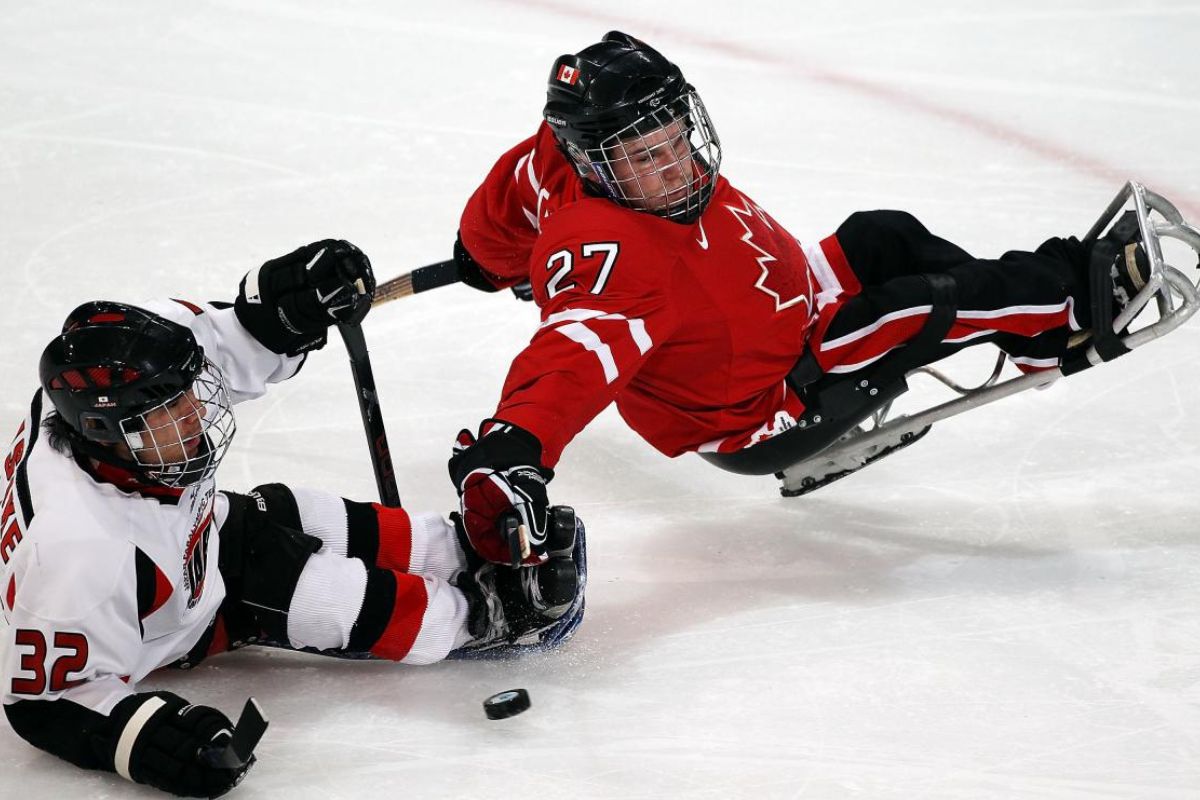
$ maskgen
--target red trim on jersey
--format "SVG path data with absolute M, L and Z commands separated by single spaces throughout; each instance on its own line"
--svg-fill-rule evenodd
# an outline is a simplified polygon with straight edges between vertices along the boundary
M 862 287 L 860 281 L 852 269 L 836 235 L 820 241 L 819 245 L 827 260 L 834 272 L 845 294 L 853 295 L 862 292 Z
M 132 472 L 117 466 L 100 462 L 89 461 L 89 466 L 92 475 L 101 481 L 109 483 L 124 491 L 133 492 L 143 496 L 159 499 L 167 498 L 176 500 L 183 495 L 184 489 L 142 483 Z
M 429 601 L 424 579 L 419 576 L 393 572 L 396 582 L 396 595 L 392 615 L 383 633 L 370 649 L 370 654 L 390 660 L 401 660 L 408 654 L 420 630 Z
M 155 591 L 154 598 L 150 606 L 140 619 L 144 619 L 155 612 L 165 604 L 173 592 L 174 588 L 160 568 L 155 563 Z
M 10 579 L 5 596 L 7 606 L 10 610 L 14 609 L 15 597 L 15 576 L 10 576 Z
M 411 562 L 412 540 L 412 531 L 411 520 L 406 510 L 399 508 L 387 507 L 373 503 L 372 506 L 377 514 L 379 540 L 376 561 L 376 566 L 383 568 L 407 572 Z
M 198 316 L 204 313 L 204 310 L 200 307 L 190 302 L 175 298 L 170 298 L 175 302 L 183 306 L 193 313 L 193 314 Z
M 206 653 L 206 657 L 215 655 L 226 652 L 230 649 L 228 635 L 225 624 L 223 614 L 218 613 L 214 622 L 214 626 L 213 637 Z

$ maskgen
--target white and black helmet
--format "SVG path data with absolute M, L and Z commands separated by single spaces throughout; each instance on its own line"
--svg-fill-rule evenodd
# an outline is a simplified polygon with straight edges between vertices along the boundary
M 682 223 L 691 223 L 703 213 L 715 188 L 721 157 L 720 143 L 704 106 L 694 88 L 684 78 L 681 70 L 649 45 L 627 34 L 612 30 L 600 41 L 575 54 L 559 56 L 550 72 L 544 116 L 559 145 L 590 191 L 619 203 Z M 657 172 L 663 165 L 683 172 L 687 177 L 671 191 L 665 190 Z M 648 152 L 661 154 L 656 166 L 636 169 L 630 160 Z M 648 202 L 657 194 L 659 202 Z
M 83 455 L 126 469 L 143 481 L 180 489 L 212 476 L 230 444 L 236 429 L 228 390 L 220 370 L 208 359 L 188 328 L 136 307 L 114 302 L 95 301 L 83 304 L 69 315 L 60 334 L 46 346 L 39 363 L 40 384 L 61 418 L 71 447 Z

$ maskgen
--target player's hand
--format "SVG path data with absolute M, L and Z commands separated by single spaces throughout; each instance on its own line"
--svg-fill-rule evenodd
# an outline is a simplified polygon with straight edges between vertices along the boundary
M 515 426 L 495 420 L 486 420 L 480 428 L 487 433 L 478 439 L 467 430 L 461 430 L 449 463 L 450 474 L 459 493 L 463 527 L 472 548 L 486 560 L 515 566 L 541 564 L 548 558 L 550 517 L 546 486 L 554 472 L 541 466 L 541 445 L 533 435 Z
M 492 293 L 504 288 L 509 282 L 485 270 L 470 254 L 465 247 L 460 234 L 454 243 L 453 256 L 462 283 L 481 291 Z M 517 299 L 530 302 L 533 298 L 533 292 L 529 281 L 525 280 L 509 287 Z
M 244 765 L 234 768 L 215 766 L 204 755 L 209 748 L 224 746 L 232 736 L 233 723 L 221 712 L 211 707 L 189 704 L 182 698 L 168 692 L 140 693 L 120 701 L 111 717 L 122 726 L 116 740 L 122 745 L 130 741 L 129 749 L 118 746 L 114 755 L 114 766 L 117 772 L 130 779 L 180 796 L 197 797 L 217 797 L 227 792 L 239 783 L 256 760 L 253 756 Z
M 289 254 L 266 262 L 260 268 L 251 271 L 242 279 L 235 308 L 239 321 L 256 339 L 273 352 L 294 355 L 324 346 L 327 327 L 336 324 L 358 324 L 370 309 L 376 283 L 369 260 L 355 245 L 343 240 L 322 240 L 302 247 Z

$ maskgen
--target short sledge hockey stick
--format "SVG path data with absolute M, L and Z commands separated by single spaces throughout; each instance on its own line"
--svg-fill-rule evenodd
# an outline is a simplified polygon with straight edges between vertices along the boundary
M 251 759 L 255 748 L 268 727 L 269 722 L 256 700 L 252 696 L 247 701 L 233 731 L 231 738 L 224 747 L 214 746 L 207 747 L 200 752 L 200 758 L 210 766 L 227 769 L 242 769 Z
M 458 265 L 454 260 L 450 259 L 414 269 L 410 272 L 384 282 L 378 285 L 374 294 L 372 305 L 375 306 L 418 293 L 459 282 L 461 277 Z
M 360 325 L 342 325 L 338 327 L 348 352 L 360 412 L 368 443 L 371 462 L 381 502 L 385 506 L 400 507 L 401 503 L 396 482 L 380 405 L 364 335 Z

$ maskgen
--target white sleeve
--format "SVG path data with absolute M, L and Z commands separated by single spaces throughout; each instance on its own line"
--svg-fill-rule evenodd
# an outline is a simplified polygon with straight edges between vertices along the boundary
M 146 310 L 190 328 L 207 355 L 224 373 L 234 404 L 264 395 L 268 384 L 281 382 L 295 375 L 303 364 L 306 356 L 290 357 L 274 353 L 258 342 L 239 322 L 232 306 L 224 307 L 209 303 L 198 305 L 177 301 L 155 301 L 139 305 Z
M 6 705 L 23 700 L 69 700 L 106 715 L 120 700 L 134 692 L 130 678 L 138 672 L 138 660 L 143 648 L 139 629 L 133 544 L 122 547 L 103 541 L 66 541 L 52 546 L 27 541 L 26 545 L 36 549 L 22 560 L 24 568 L 14 572 L 14 596 L 2 651 L 3 700 Z

